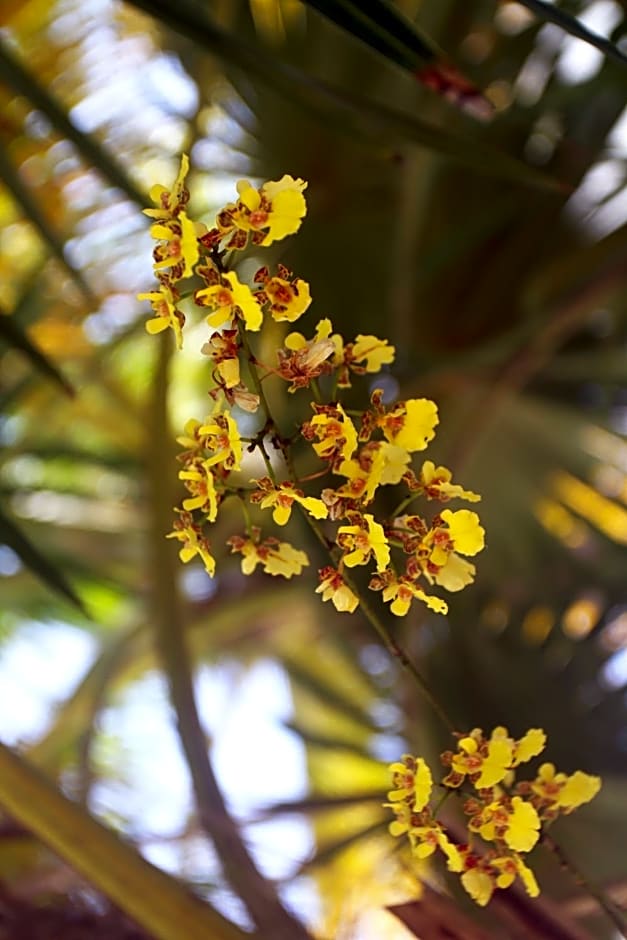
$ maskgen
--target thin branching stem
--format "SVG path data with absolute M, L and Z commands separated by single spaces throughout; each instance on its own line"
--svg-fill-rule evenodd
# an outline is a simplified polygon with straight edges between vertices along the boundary
M 405 650 L 394 638 L 391 632 L 373 608 L 350 576 L 343 572 L 344 581 L 360 602 L 360 607 L 364 615 L 379 636 L 388 651 L 412 677 L 423 695 L 443 723 L 451 733 L 455 731 L 455 725 L 423 675 Z M 324 549 L 335 563 L 337 559 L 321 527 L 302 506 L 299 506 L 305 519 Z M 258 393 L 261 388 L 254 359 L 242 328 L 242 342 L 249 359 L 252 380 Z M 259 394 L 268 425 L 274 428 L 276 435 L 281 436 L 273 417 L 266 397 Z M 292 484 L 298 482 L 288 457 L 287 462 Z M 259 440 L 258 444 L 267 466 L 271 465 L 263 446 L 263 442 Z M 275 484 L 276 478 L 273 472 L 270 476 Z
M 256 366 L 256 360 L 250 346 L 244 325 L 238 320 L 238 328 L 240 340 L 244 351 L 248 360 L 251 378 L 256 392 L 259 398 L 267 419 L 271 421 L 269 405 Z
M 370 603 L 352 577 L 342 567 L 342 575 L 344 582 L 357 598 L 362 612 L 379 637 L 385 648 L 411 677 L 425 699 L 450 733 L 454 735 L 457 729 L 447 711 L 422 673 Z M 270 478 L 276 487 L 278 481 L 264 442 L 266 431 L 270 433 L 284 456 L 290 482 L 294 484 L 319 477 L 324 473 L 315 473 L 299 480 L 294 464 L 290 441 L 283 438 L 271 411 L 257 368 L 257 361 L 250 346 L 244 325 L 239 321 L 238 326 L 242 348 L 248 360 L 251 378 L 265 416 L 265 423 L 261 432 L 254 438 L 249 440 L 251 446 L 260 450 Z M 568 871 L 575 881 L 594 898 L 623 938 L 627 940 L 626 925 L 619 911 L 607 898 L 603 892 L 588 881 L 570 860 L 562 848 L 545 832 L 542 837 L 542 842 L 556 857 L 563 868 Z M 339 550 L 326 536 L 320 523 L 310 516 L 304 507 L 299 505 L 303 517 L 333 564 L 341 566 L 341 558 Z M 413 491 L 399 503 L 392 515 L 397 517 L 422 493 Z M 315 402 L 320 405 L 323 400 L 319 383 L 313 378 L 310 384 Z M 446 787 L 434 810 L 435 817 L 453 791 Z M 249 514 L 242 498 L 247 531 L 250 535 L 252 528 Z M 348 416 L 361 417 L 361 411 L 347 410 Z M 337 376 L 331 393 L 334 399 L 337 392 Z M 225 269 L 219 263 L 220 271 Z
M 594 898 L 622 937 L 627 939 L 627 923 L 617 908 L 612 904 L 603 891 L 599 889 L 586 878 L 570 859 L 564 850 L 550 835 L 545 832 L 542 837 L 542 844 L 554 854 L 561 867 L 570 874 L 575 883 Z
M 391 632 L 363 595 L 351 577 L 344 571 L 342 576 L 346 584 L 360 600 L 360 607 L 366 618 L 377 633 L 386 648 L 412 677 L 424 697 L 451 734 L 456 730 L 455 725 L 424 676 L 404 649 L 394 638 Z

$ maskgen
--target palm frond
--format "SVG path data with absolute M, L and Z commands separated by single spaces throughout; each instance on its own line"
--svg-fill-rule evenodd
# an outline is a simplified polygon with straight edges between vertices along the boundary
M 0 311 L 0 341 L 12 348 L 17 349 L 26 356 L 35 369 L 44 376 L 53 381 L 66 395 L 73 396 L 75 391 L 71 383 L 54 363 L 20 327 L 14 315 Z
M 182 931 L 192 940 L 242 940 L 245 934 L 208 905 L 194 897 L 175 881 L 143 859 L 136 851 L 62 794 L 24 760 L 0 743 L 0 803 L 17 822 L 25 826 L 102 890 L 124 910 L 136 919 L 160 940 L 179 940 Z
M 25 96 L 35 108 L 43 113 L 60 136 L 72 142 L 88 165 L 92 166 L 100 172 L 103 178 L 122 191 L 127 197 L 141 208 L 149 204 L 148 198 L 131 180 L 119 164 L 94 137 L 86 134 L 75 127 L 65 109 L 50 92 L 20 61 L 18 57 L 11 52 L 6 42 L 0 38 L 0 79 L 13 89 L 15 93 Z
M 544 189 L 563 191 L 563 184 L 514 158 L 474 139 L 467 139 L 444 128 L 426 122 L 415 116 L 329 83 L 260 50 L 223 29 L 209 18 L 205 10 L 189 0 L 182 0 L 175 11 L 162 0 L 127 0 L 132 4 L 160 20 L 174 30 L 192 39 L 249 75 L 253 75 L 286 98 L 291 99 L 313 113 L 331 120 L 342 133 L 362 136 L 372 141 L 384 134 L 388 143 L 409 141 L 436 151 L 451 160 L 471 167 L 478 172 L 501 177 Z
M 413 74 L 417 80 L 470 114 L 483 119 L 491 117 L 493 113 L 493 106 L 474 84 L 446 59 L 433 41 L 423 34 L 390 3 L 385 0 L 370 0 L 366 3 L 356 3 L 351 0 L 304 0 L 308 5 L 397 65 Z
M 627 57 L 615 43 L 591 31 L 576 17 L 545 0 L 518 0 L 525 6 L 543 20 L 554 23 L 571 35 L 587 43 L 602 52 L 609 58 L 623 65 L 627 65 Z
M 20 208 L 36 230 L 47 247 L 76 284 L 88 302 L 95 305 L 96 299 L 91 288 L 80 271 L 66 259 L 64 248 L 65 238 L 51 225 L 37 200 L 24 183 L 3 148 L 0 148 L 0 179 Z
M 48 586 L 67 600 L 87 616 L 85 608 L 82 601 L 66 578 L 62 570 L 45 556 L 34 543 L 23 532 L 0 505 L 0 539 L 14 551 L 20 559 L 22 563 Z

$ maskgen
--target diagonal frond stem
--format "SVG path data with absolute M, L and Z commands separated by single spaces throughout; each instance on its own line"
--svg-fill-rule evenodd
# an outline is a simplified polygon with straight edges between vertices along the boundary
M 19 94 L 25 96 L 35 108 L 44 114 L 58 133 L 73 143 L 85 161 L 96 168 L 106 180 L 118 188 L 132 201 L 142 208 L 147 204 L 148 200 L 131 181 L 121 167 L 106 151 L 96 139 L 82 132 L 73 124 L 64 108 L 10 50 L 7 44 L 0 37 L 0 77 Z
M 86 616 L 88 615 L 81 599 L 67 579 L 61 569 L 47 558 L 6 512 L 0 503 L 0 541 L 9 546 L 18 556 L 23 564 L 54 591 L 69 601 Z
M 306 4 L 320 13 L 391 60 L 408 69 L 414 70 L 437 57 L 437 49 L 412 29 L 411 24 L 394 8 L 389 7 L 380 1 L 366 3 L 349 0 L 303 0 Z
M 5 343 L 12 348 L 20 350 L 37 371 L 51 380 L 66 394 L 71 397 L 75 396 L 75 391 L 71 383 L 56 365 L 28 335 L 23 329 L 13 314 L 7 312 L 0 306 L 0 343 Z
M 6 187 L 11 196 L 19 206 L 27 219 L 33 226 L 49 249 L 80 289 L 86 300 L 95 305 L 97 301 L 91 289 L 80 271 L 68 262 L 64 254 L 62 238 L 48 221 L 34 196 L 22 181 L 18 172 L 6 154 L 4 148 L 0 146 L 0 180 Z
M 589 30 L 580 20 L 555 6 L 543 0 L 517 0 L 541 19 L 551 22 L 559 26 L 570 34 L 594 47 L 613 60 L 627 66 L 627 57 L 614 43 L 602 36 Z

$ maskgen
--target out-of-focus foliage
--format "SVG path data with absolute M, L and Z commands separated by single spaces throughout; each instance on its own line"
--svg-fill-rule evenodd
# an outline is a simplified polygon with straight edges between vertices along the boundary
M 185 417 L 206 414 L 211 370 L 198 354 L 204 326 L 173 361 L 143 327 L 147 312 L 134 296 L 151 288 L 150 241 L 139 206 L 152 184 L 173 180 L 181 150 L 191 153 L 194 214 L 212 220 L 240 176 L 276 180 L 285 172 L 308 180 L 309 212 L 301 233 L 274 254 L 311 283 L 315 310 L 343 332 L 385 334 L 399 351 L 389 390 L 439 401 L 442 421 L 434 455 L 480 494 L 488 541 L 474 586 L 453 599 L 447 620 L 422 614 L 396 628 L 405 647 L 418 659 L 461 731 L 505 723 L 517 734 L 534 725 L 547 729 L 555 764 L 604 776 L 603 792 L 579 817 L 556 827 L 556 836 L 594 882 L 624 901 L 627 607 L 624 572 L 627 535 L 626 249 L 627 67 L 542 18 L 539 4 L 477 0 L 407 0 L 394 4 L 495 107 L 491 121 L 478 121 L 331 19 L 297 0 L 225 0 L 127 4 L 96 0 L 0 2 L 0 590 L 0 637 L 7 648 L 32 622 L 72 624 L 92 637 L 96 659 L 37 740 L 24 741 L 22 752 L 65 790 L 147 848 L 151 835 L 109 806 L 99 783 L 124 778 L 129 757 L 106 735 L 107 714 L 160 668 L 152 630 L 167 601 L 167 628 L 185 636 L 196 663 L 223 670 L 235 688 L 268 660 L 288 682 L 294 710 L 288 724 L 307 750 L 307 794 L 265 809 L 271 819 L 303 813 L 314 835 L 311 853 L 294 848 L 291 872 L 312 903 L 298 910 L 320 937 L 407 937 L 407 931 L 383 908 L 416 895 L 421 876 L 442 889 L 441 873 L 402 857 L 386 833 L 386 763 L 406 750 L 429 755 L 450 745 L 432 715 L 359 617 L 332 616 L 313 595 L 314 578 L 287 585 L 240 576 L 237 561 L 225 556 L 214 584 L 198 569 L 180 570 L 174 546 L 161 541 L 178 497 L 173 439 Z M 455 906 L 489 937 L 529 936 L 544 923 L 545 936 L 612 937 L 612 928 L 553 860 L 538 849 L 536 865 L 546 901 L 526 923 L 505 893 L 483 913 Z M 26 896 L 76 890 L 77 880 L 21 831 L 18 839 L 8 823 L 0 832 L 0 878 L 10 892 Z M 241 917 L 213 859 L 201 854 L 199 823 L 190 808 L 177 857 L 181 874 L 230 916 Z M 614 0 L 565 0 L 553 7 L 624 49 L 625 5 Z M 289 424 L 290 401 L 272 403 Z M 255 774 L 243 753 L 240 775 Z M 311 545 L 312 567 L 326 559 Z M 221 522 L 216 544 L 231 531 Z

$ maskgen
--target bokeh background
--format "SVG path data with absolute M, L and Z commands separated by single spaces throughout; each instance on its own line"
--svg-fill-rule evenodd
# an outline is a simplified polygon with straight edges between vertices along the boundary
M 489 120 L 477 95 L 448 96 L 417 81 L 406 63 L 350 34 L 355 30 L 296 0 L 231 0 L 121 3 L 113 0 L 1 1 L 0 28 L 0 735 L 76 801 L 129 838 L 149 860 L 182 879 L 229 917 L 249 925 L 241 900 L 229 889 L 198 816 L 169 701 L 163 631 L 184 637 L 193 658 L 198 705 L 216 774 L 253 853 L 286 902 L 320 937 L 359 940 L 416 936 L 384 908 L 417 895 L 417 875 L 386 833 L 387 764 L 407 749 L 432 756 L 448 744 L 440 726 L 361 617 L 330 612 L 313 593 L 314 573 L 290 582 L 243 576 L 225 547 L 213 581 L 194 563 L 183 569 L 166 534 L 178 493 L 174 438 L 187 418 L 207 413 L 210 371 L 199 352 L 207 327 L 190 321 L 183 353 L 174 357 L 143 329 L 148 309 L 135 296 L 153 284 L 146 204 L 150 186 L 173 181 L 182 151 L 189 153 L 192 215 L 210 222 L 242 176 L 258 182 L 288 173 L 308 180 L 308 215 L 299 235 L 275 246 L 271 255 L 311 282 L 316 320 L 326 315 L 347 338 L 361 332 L 387 336 L 399 353 L 385 380 L 391 393 L 437 400 L 442 420 L 429 456 L 483 496 L 480 509 L 488 540 L 475 585 L 452 597 L 447 618 L 417 610 L 392 628 L 423 668 L 461 730 L 505 724 L 516 734 L 539 725 L 549 734 L 548 757 L 565 770 L 602 774 L 605 786 L 593 804 L 554 830 L 589 878 L 625 904 L 627 819 L 627 355 L 627 86 L 625 1 L 567 0 L 551 5 L 561 25 L 517 2 L 406 0 L 395 4 L 492 104 Z M 79 909 L 112 931 L 114 914 L 90 885 L 7 816 L 0 819 L 0 880 L 18 936 L 59 936 Z M 454 904 L 492 937 L 616 938 L 616 931 L 551 857 L 536 852 L 548 927 L 518 922 L 505 901 L 481 913 L 458 896 Z M 614 44 L 614 57 L 572 35 L 569 16 Z M 213 543 L 222 543 L 236 523 L 225 514 Z M 325 562 L 313 543 L 307 546 L 314 570 Z M 424 868 L 420 874 L 442 888 L 442 873 Z M 288 422 L 296 405 L 276 400 Z M 441 61 L 432 50 L 420 67 Z

